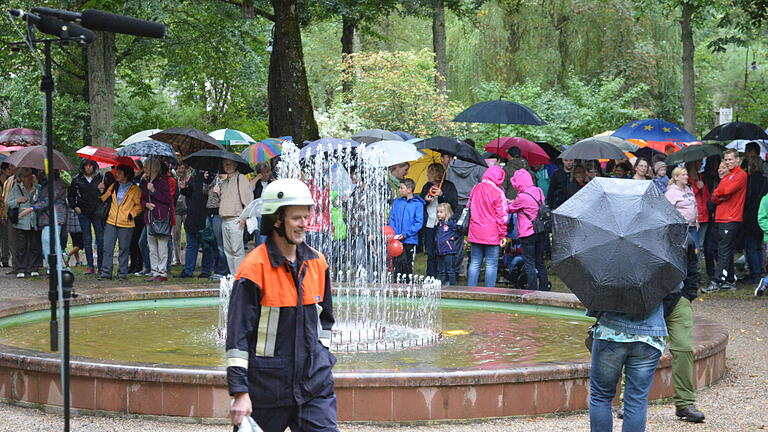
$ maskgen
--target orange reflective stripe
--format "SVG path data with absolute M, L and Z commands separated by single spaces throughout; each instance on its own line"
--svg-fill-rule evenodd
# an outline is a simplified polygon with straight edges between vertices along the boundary
M 273 267 L 269 259 L 266 244 L 262 244 L 248 254 L 239 267 L 235 279 L 245 278 L 250 280 L 259 286 L 262 293 L 260 305 L 270 307 L 298 307 L 298 291 L 294 284 L 290 271 L 285 266 Z M 303 304 L 308 305 L 322 302 L 324 298 L 325 278 L 327 264 L 323 255 L 318 253 L 318 258 L 306 261 L 300 270 L 305 272 L 302 280 L 303 296 Z

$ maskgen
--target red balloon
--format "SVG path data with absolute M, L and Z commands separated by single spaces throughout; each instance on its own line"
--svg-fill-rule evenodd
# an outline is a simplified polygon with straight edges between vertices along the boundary
M 403 247 L 402 243 L 398 240 L 394 240 L 389 241 L 387 245 L 387 252 L 388 256 L 392 257 L 396 257 L 400 256 L 403 252 Z
M 391 241 L 395 234 L 395 233 L 394 229 L 390 226 L 389 225 L 385 225 L 382 229 L 384 236 L 387 241 Z

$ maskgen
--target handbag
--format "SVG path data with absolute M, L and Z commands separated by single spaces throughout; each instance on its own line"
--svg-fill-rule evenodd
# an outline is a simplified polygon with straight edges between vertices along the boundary
M 10 207 L 7 212 L 8 214 L 8 219 L 11 224 L 18 224 L 19 222 L 19 214 L 20 210 L 19 207 Z M 18 187 L 18 184 L 14 184 L 14 187 Z
M 471 216 L 470 206 L 470 202 L 468 201 L 456 223 L 456 230 L 459 234 L 468 235 Z
M 169 210 L 165 218 L 156 219 L 152 215 L 153 211 L 150 211 L 148 215 L 149 223 L 147 227 L 147 234 L 155 236 L 170 236 L 172 232 L 172 228 L 170 222 L 170 212 Z M 149 202 L 151 203 L 151 199 Z
M 585 346 L 587 350 L 591 353 L 592 351 L 592 347 L 594 340 L 594 332 L 597 326 L 597 322 L 587 329 L 587 335 L 584 341 Z

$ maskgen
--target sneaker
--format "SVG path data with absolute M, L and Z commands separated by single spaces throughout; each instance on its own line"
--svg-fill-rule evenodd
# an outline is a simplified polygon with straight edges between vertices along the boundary
M 735 282 L 729 282 L 727 281 L 722 283 L 720 289 L 723 291 L 735 291 L 737 288 Z
M 88 267 L 84 273 L 86 275 L 90 275 L 95 274 L 95 271 L 93 267 Z
M 149 273 L 147 273 L 143 270 L 139 271 L 134 273 L 135 276 L 144 276 L 148 274 Z
M 712 280 L 713 281 L 710 281 L 709 285 L 705 287 L 700 290 L 704 293 L 710 293 L 715 292 L 720 290 L 721 288 L 720 284 L 716 281 Z
M 19 278 L 23 278 L 27 275 L 24 274 L 26 273 L 20 272 L 16 274 L 16 277 Z
M 696 423 L 702 423 L 705 419 L 705 415 L 693 405 L 688 405 L 690 406 L 680 409 L 681 408 L 676 409 L 676 416 L 681 418 L 681 420 Z
M 40 273 L 35 271 L 31 272 L 30 275 L 31 277 L 35 277 L 40 276 Z
M 756 288 L 754 294 L 756 296 L 762 296 L 764 293 L 766 289 L 766 283 L 765 279 L 761 279 Z

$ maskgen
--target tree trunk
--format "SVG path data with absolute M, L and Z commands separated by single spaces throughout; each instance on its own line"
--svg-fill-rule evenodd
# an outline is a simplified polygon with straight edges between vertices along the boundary
M 311 98 L 307 82 L 302 46 L 298 0 L 272 0 L 274 15 L 274 39 L 269 68 L 268 87 L 269 127 L 270 135 L 275 137 L 289 135 L 293 137 L 294 142 L 301 144 L 305 140 L 313 140 L 319 138 L 318 128 L 314 116 Z
M 352 65 L 348 58 L 349 55 L 355 53 L 355 41 L 357 22 L 354 18 L 344 15 L 342 18 L 342 35 L 341 39 L 342 47 L 342 61 L 344 65 L 344 72 L 342 82 L 342 95 L 345 103 L 349 103 L 351 98 L 351 94 L 353 82 L 352 76 L 353 74 Z
M 682 2 L 681 36 L 683 51 L 682 57 L 683 71 L 683 102 L 684 128 L 690 133 L 696 135 L 696 112 L 695 91 L 694 50 L 693 33 L 691 25 L 691 19 L 693 12 L 693 8 L 688 2 Z
M 242 6 L 241 8 L 243 15 L 244 19 L 253 19 L 255 16 L 255 9 L 253 0 L 243 0 Z
M 95 39 L 88 47 L 87 56 L 87 76 L 88 98 L 90 117 L 90 145 L 104 147 L 113 146 L 112 125 L 114 106 L 115 82 L 115 38 L 114 33 L 97 31 Z
M 432 33 L 433 31 L 433 49 L 435 57 L 436 71 L 436 85 L 439 91 L 444 94 L 447 92 L 447 84 L 448 70 L 446 50 L 446 39 L 445 16 L 444 0 L 433 0 Z

